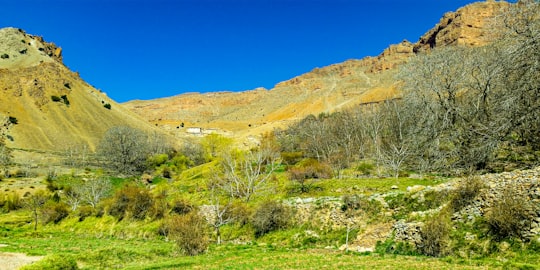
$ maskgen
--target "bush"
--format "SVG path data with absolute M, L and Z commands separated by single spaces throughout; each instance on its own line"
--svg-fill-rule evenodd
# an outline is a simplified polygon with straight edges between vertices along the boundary
M 523 238 L 523 231 L 530 226 L 533 216 L 532 206 L 528 200 L 528 197 L 524 196 L 517 191 L 517 187 L 513 186 L 507 186 L 502 192 L 499 197 L 496 197 L 490 208 L 489 208 L 485 217 L 489 230 L 498 240 L 512 237 Z
M 445 213 L 439 213 L 438 215 L 426 221 L 420 232 L 421 240 L 419 244 L 417 245 L 421 253 L 428 256 L 440 257 L 446 254 L 449 241 L 450 225 L 450 220 L 449 216 Z
M 203 253 L 207 250 L 209 243 L 206 221 L 196 212 L 192 212 L 181 216 L 175 215 L 171 217 L 165 222 L 163 231 L 175 242 L 180 250 L 186 255 L 193 256 Z
M 270 232 L 277 230 L 286 228 L 288 226 L 291 215 L 291 212 L 289 208 L 282 204 L 274 201 L 269 201 L 264 203 L 257 209 L 252 217 L 252 224 L 255 230 L 255 237 L 259 237 Z
M 141 220 L 146 218 L 147 215 L 151 212 L 153 205 L 153 199 L 149 191 L 146 189 L 134 186 L 125 186 L 116 192 L 109 210 L 109 214 L 119 219 L 120 220 L 124 219 L 128 215 L 133 218 Z
M 190 213 L 191 211 L 195 209 L 195 206 L 190 203 L 189 201 L 182 199 L 178 199 L 174 201 L 171 208 L 171 212 L 174 213 L 178 214 L 183 215 Z
M 55 255 L 50 255 L 41 260 L 30 265 L 25 266 L 20 269 L 23 270 L 40 270 L 44 269 L 51 270 L 74 270 L 79 269 L 77 263 L 74 258 L 70 257 L 70 256 L 54 254 Z
M 10 194 L 9 194 L 5 200 L 3 205 L 4 211 L 8 212 L 11 211 L 21 209 L 23 205 L 22 202 L 22 201 L 18 193 L 14 192 Z
M 281 155 L 282 160 L 284 164 L 289 165 L 294 165 L 298 163 L 304 157 L 303 152 L 282 152 Z
M 16 117 L 9 116 L 8 118 L 10 123 L 13 124 L 18 124 L 18 121 Z
M 476 197 L 485 186 L 480 177 L 476 176 L 469 176 L 461 180 L 455 191 L 451 194 L 451 197 L 449 205 L 454 212 L 458 212 L 466 206 L 472 203 Z
M 66 218 L 69 214 L 69 206 L 64 203 L 49 201 L 49 202 L 45 204 L 42 210 L 42 220 L 44 224 L 48 224 L 48 223 L 52 222 L 55 224 L 59 223 L 62 219 Z
M 345 212 L 346 211 L 362 210 L 363 211 L 371 216 L 377 216 L 381 211 L 382 207 L 381 203 L 375 200 L 371 200 L 367 198 L 361 197 L 357 195 L 344 195 L 342 198 L 343 203 L 340 209 Z
M 52 94 L 51 99 L 53 102 L 60 102 L 62 99 L 60 97 L 53 95 Z
M 67 95 L 62 95 L 61 98 L 63 101 L 65 105 L 69 106 L 70 104 L 69 99 L 68 101 Z
M 111 104 L 107 103 L 103 105 L 105 106 L 104 107 L 110 110 L 111 108 Z
M 79 218 L 79 221 L 84 221 L 84 219 L 93 215 L 95 210 L 93 207 L 86 205 L 78 208 L 78 212 L 77 214 Z
M 6 53 L 5 53 L 1 55 L 0 58 L 5 59 L 9 59 L 9 55 Z

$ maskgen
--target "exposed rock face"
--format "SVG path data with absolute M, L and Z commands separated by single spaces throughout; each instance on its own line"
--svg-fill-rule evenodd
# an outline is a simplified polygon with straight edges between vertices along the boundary
M 465 6 L 459 9 L 455 12 L 450 12 L 446 13 L 437 25 L 420 38 L 420 39 L 414 46 L 414 51 L 417 52 L 425 51 L 435 47 L 455 45 L 479 46 L 484 45 L 490 41 L 489 29 L 486 28 L 487 20 L 502 13 L 510 4 L 506 2 L 485 1 L 487 2 L 480 2 Z

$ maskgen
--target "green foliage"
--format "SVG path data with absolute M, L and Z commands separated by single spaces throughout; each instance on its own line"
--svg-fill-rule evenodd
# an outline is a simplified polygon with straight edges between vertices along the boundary
M 10 56 L 6 53 L 5 53 L 1 55 L 0 58 L 3 59 L 8 59 L 9 57 Z
M 68 255 L 62 254 L 55 254 L 47 256 L 41 260 L 30 265 L 22 267 L 21 270 L 40 270 L 44 269 L 51 270 L 74 270 L 79 269 L 77 263 L 73 257 Z
M 394 218 L 399 219 L 406 218 L 408 214 L 412 212 L 419 211 L 424 211 L 436 208 L 440 206 L 448 200 L 448 195 L 444 192 L 438 192 L 434 190 L 427 190 L 414 193 L 395 193 L 387 195 L 385 198 L 390 208 L 395 210 L 393 214 Z
M 304 156 L 303 152 L 281 152 L 281 158 L 284 164 L 289 165 L 294 165 L 296 164 L 304 158 Z
M 292 214 L 290 209 L 286 206 L 278 202 L 272 201 L 268 201 L 261 204 L 254 213 L 252 217 L 251 222 L 255 230 L 255 237 L 260 237 L 268 233 L 276 230 L 285 229 L 289 224 L 290 219 Z
M 20 209 L 23 207 L 23 204 L 21 199 L 18 193 L 14 192 L 12 192 L 7 195 L 3 205 L 3 210 L 6 212 L 8 212 Z
M 356 170 L 360 172 L 364 175 L 371 175 L 375 167 L 372 163 L 368 162 L 362 162 L 356 166 Z
M 233 142 L 231 138 L 228 138 L 218 134 L 213 133 L 204 137 L 201 143 L 202 147 L 204 151 L 205 160 L 208 162 L 213 160 L 225 152 L 229 149 Z
M 52 94 L 51 99 L 53 102 L 60 102 L 62 99 L 60 97 L 53 95 Z
M 420 255 L 415 247 L 415 246 L 410 243 L 406 242 L 399 241 L 395 241 L 391 239 L 388 239 L 384 241 L 379 241 L 376 243 L 375 252 L 381 254 L 385 254 L 406 255 Z
M 41 211 L 41 218 L 43 223 L 46 224 L 53 222 L 55 224 L 59 223 L 60 221 L 68 216 L 70 212 L 67 204 L 60 202 L 55 202 L 51 200 L 46 203 Z
M 110 103 L 106 103 L 102 106 L 105 108 L 111 110 L 112 107 Z
M 169 157 L 167 154 L 155 154 L 157 155 L 150 156 L 147 160 L 148 166 L 151 168 L 160 166 L 164 164 L 168 161 Z

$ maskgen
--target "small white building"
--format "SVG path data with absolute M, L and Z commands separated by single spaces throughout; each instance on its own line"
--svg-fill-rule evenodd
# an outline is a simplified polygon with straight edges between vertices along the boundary
M 198 127 L 190 127 L 188 128 L 187 129 L 187 133 L 194 135 L 202 135 L 202 128 Z

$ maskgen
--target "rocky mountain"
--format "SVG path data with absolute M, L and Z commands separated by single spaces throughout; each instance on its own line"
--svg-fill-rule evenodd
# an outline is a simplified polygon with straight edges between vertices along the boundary
M 70 146 L 85 144 L 93 149 L 106 130 L 113 126 L 126 125 L 146 129 L 153 129 L 148 123 L 137 115 L 115 102 L 80 78 L 78 74 L 69 70 L 62 62 L 62 49 L 54 44 L 46 42 L 42 37 L 27 34 L 23 30 L 14 28 L 2 28 L 0 32 L 0 133 L 4 138 L 9 147 L 26 150 L 33 150 L 60 151 Z
M 321 68 L 316 68 L 310 72 L 280 83 L 270 90 L 260 88 L 243 92 L 195 93 L 184 94 L 172 97 L 145 101 L 137 100 L 122 104 L 152 123 L 179 136 L 186 136 L 187 132 L 198 133 L 200 129 L 221 132 L 241 138 L 259 134 L 288 124 L 309 115 L 335 111 L 359 104 L 380 101 L 399 94 L 399 87 L 394 78 L 394 74 L 399 71 L 399 66 L 417 53 L 424 52 L 436 47 L 459 45 L 476 46 L 485 44 L 491 40 L 486 27 L 487 20 L 504 11 L 510 4 L 506 2 L 485 1 L 468 5 L 455 11 L 444 14 L 439 23 L 414 43 L 406 41 L 390 46 L 377 57 L 367 57 L 361 60 L 351 60 Z

